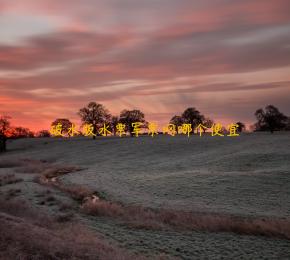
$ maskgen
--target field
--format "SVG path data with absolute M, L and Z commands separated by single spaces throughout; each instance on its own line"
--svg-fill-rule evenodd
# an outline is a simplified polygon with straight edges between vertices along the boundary
M 188 138 L 184 136 L 171 137 L 161 135 L 153 138 L 146 136 L 136 138 L 100 137 L 95 140 L 84 138 L 61 139 L 57 138 L 40 138 L 13 140 L 8 143 L 9 152 L 0 156 L 1 198 L 5 205 L 0 207 L 1 211 L 8 215 L 24 219 L 27 217 L 8 211 L 6 203 L 24 201 L 35 211 L 48 216 L 63 218 L 66 223 L 80 225 L 115 249 L 124 252 L 123 259 L 142 257 L 167 259 L 171 258 L 193 259 L 290 259 L 290 133 L 256 133 L 245 134 L 236 138 L 230 137 L 192 136 Z M 105 253 L 102 259 L 111 259 Z

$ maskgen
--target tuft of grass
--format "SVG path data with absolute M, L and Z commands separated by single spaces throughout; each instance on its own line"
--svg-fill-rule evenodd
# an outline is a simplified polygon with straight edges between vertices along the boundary
M 23 181 L 23 179 L 19 178 L 18 178 L 13 174 L 4 174 L 6 175 L 1 175 L 0 178 L 0 186 L 3 186 L 16 183 Z

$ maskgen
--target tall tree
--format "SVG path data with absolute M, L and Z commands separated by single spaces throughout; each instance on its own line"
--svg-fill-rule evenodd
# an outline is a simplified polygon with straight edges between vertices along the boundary
M 1 116 L 0 119 L 0 152 L 2 152 L 6 151 L 6 143 L 8 136 L 10 129 L 11 131 L 11 125 L 9 119 L 11 118 L 7 116 Z
M 94 136 L 93 137 L 95 140 L 95 135 L 98 135 L 97 129 L 103 126 L 103 124 L 109 124 L 110 122 L 111 116 L 108 110 L 101 104 L 99 104 L 95 102 L 90 102 L 87 106 L 80 109 L 78 113 L 78 114 L 81 118 L 83 124 L 91 124 L 93 128 L 92 133 L 93 131 Z
M 200 124 L 202 124 L 205 119 L 204 115 L 203 115 L 197 110 L 193 107 L 189 107 L 191 108 L 187 108 L 183 113 L 181 117 L 183 118 L 184 123 L 186 123 L 191 124 L 192 128 L 193 129 L 199 125 Z
M 255 113 L 255 115 L 258 121 L 255 125 L 257 131 L 270 131 L 272 134 L 274 131 L 286 129 L 287 121 L 288 117 L 279 111 L 279 109 L 272 105 L 267 105 L 269 106 L 266 106 L 265 110 L 261 109 L 258 109 Z
M 143 124 L 142 128 L 143 127 L 146 127 L 147 123 L 145 120 L 145 115 L 139 110 L 124 110 L 120 112 L 120 117 L 119 121 L 124 124 L 126 125 L 126 131 L 129 132 L 130 135 L 133 136 L 133 132 L 134 128 L 132 124 L 136 122 L 139 122 Z

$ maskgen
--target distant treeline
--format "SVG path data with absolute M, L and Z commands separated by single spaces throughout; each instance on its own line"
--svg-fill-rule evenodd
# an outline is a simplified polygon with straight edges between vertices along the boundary
M 139 110 L 122 110 L 119 116 L 112 116 L 108 110 L 101 104 L 94 102 L 90 102 L 88 105 L 80 109 L 78 113 L 83 124 L 90 124 L 92 127 L 92 131 L 95 135 L 99 135 L 97 129 L 106 124 L 112 132 L 113 136 L 115 133 L 117 124 L 121 123 L 125 125 L 125 131 L 131 135 L 133 128 L 132 123 L 137 122 L 142 122 L 145 129 L 148 125 L 148 123 L 145 119 L 145 114 Z M 258 121 L 248 129 L 252 131 L 268 131 L 272 133 L 275 131 L 290 130 L 290 118 L 279 111 L 279 109 L 272 105 L 268 105 L 263 109 L 259 109 L 254 113 Z M 0 151 L 6 151 L 6 140 L 11 139 L 33 137 L 50 137 L 51 135 L 49 130 L 42 130 L 35 133 L 24 127 L 12 127 L 10 121 L 10 117 L 6 116 L 0 116 Z M 181 126 L 184 124 L 190 124 L 194 130 L 194 128 L 201 124 L 209 129 L 215 122 L 214 120 L 204 115 L 194 107 L 189 107 L 180 115 L 174 115 L 169 122 L 177 127 Z M 66 118 L 58 118 L 51 123 L 51 127 L 61 123 L 63 133 L 67 133 L 72 124 L 70 120 Z M 241 122 L 237 122 L 237 132 L 243 132 L 246 128 L 245 124 Z

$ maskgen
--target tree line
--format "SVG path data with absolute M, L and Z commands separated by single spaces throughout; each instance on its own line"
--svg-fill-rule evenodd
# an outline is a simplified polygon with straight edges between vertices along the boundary
M 134 109 L 135 110 L 125 110 L 121 111 L 119 116 L 112 116 L 109 112 L 103 105 L 94 102 L 90 102 L 87 106 L 80 109 L 78 113 L 83 125 L 88 124 L 92 126 L 93 139 L 94 138 L 99 135 L 98 129 L 102 128 L 104 125 L 108 125 L 108 130 L 112 132 L 113 135 L 116 135 L 116 126 L 120 123 L 125 125 L 125 132 L 129 135 L 133 136 L 133 123 L 138 122 L 142 123 L 142 127 L 145 129 L 148 128 L 149 123 L 145 119 L 145 115 L 142 111 Z M 201 124 L 209 129 L 214 123 L 214 121 L 200 113 L 196 108 L 190 107 L 185 110 L 180 116 L 178 115 L 173 116 L 169 122 L 169 124 L 173 124 L 177 128 L 185 124 L 190 124 L 193 129 Z M 60 118 L 51 123 L 52 126 L 62 125 L 62 130 L 61 134 L 67 135 L 71 129 L 72 122 L 68 119 L 64 118 Z M 237 122 L 238 127 L 238 131 L 241 132 L 245 129 L 245 125 L 241 122 Z
M 105 124 L 106 124 L 114 136 L 115 134 L 117 124 L 121 123 L 125 125 L 125 131 L 132 136 L 133 127 L 131 123 L 138 122 L 142 123 L 143 128 L 147 128 L 148 123 L 145 119 L 145 114 L 141 111 L 136 109 L 132 110 L 125 110 L 121 111 L 119 116 L 112 116 L 109 111 L 104 105 L 94 102 L 90 102 L 88 105 L 80 109 L 77 114 L 79 115 L 83 125 L 88 124 L 92 125 L 93 138 L 99 134 L 97 130 Z M 255 111 L 255 116 L 257 121 L 252 127 L 252 131 L 267 131 L 271 132 L 284 130 L 289 131 L 290 129 L 290 117 L 287 116 L 280 112 L 278 108 L 272 105 L 267 105 L 264 110 L 261 108 Z M 11 126 L 10 117 L 4 116 L 0 116 L 0 152 L 6 150 L 6 143 L 7 139 L 11 139 L 33 137 L 50 137 L 51 135 L 49 130 L 42 130 L 36 133 L 32 132 L 28 128 Z M 181 126 L 184 124 L 190 124 L 194 128 L 201 124 L 209 129 L 215 123 L 215 121 L 204 115 L 194 107 L 189 107 L 180 115 L 174 115 L 169 122 L 177 127 Z M 67 134 L 72 123 L 68 118 L 58 118 L 51 123 L 51 127 L 58 124 L 62 124 L 62 133 Z M 238 132 L 244 131 L 246 127 L 244 123 L 240 122 L 236 122 Z

